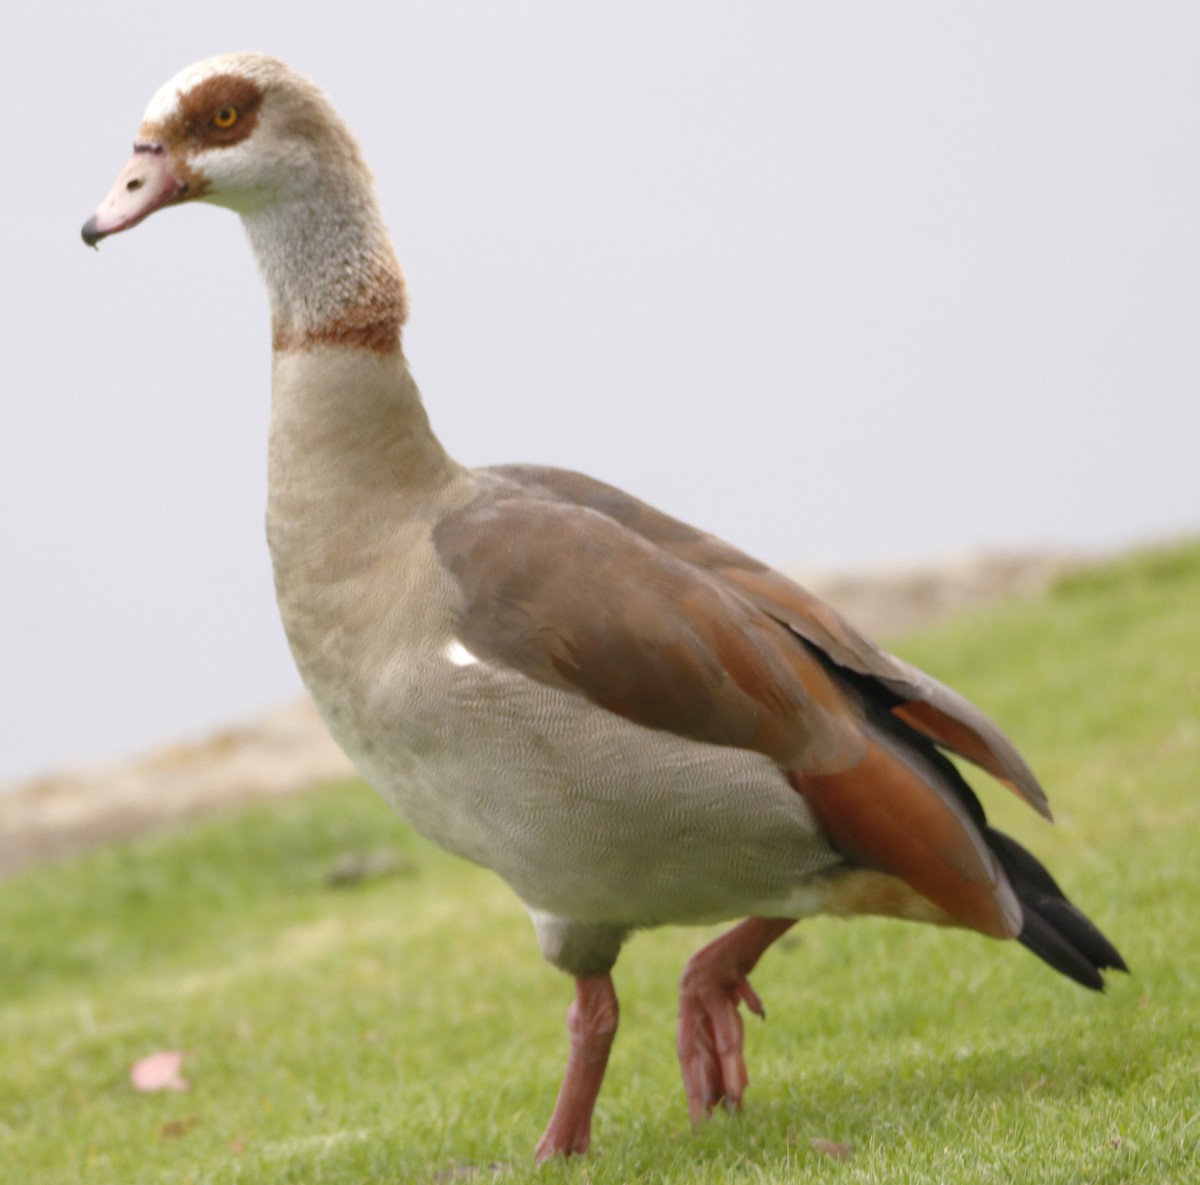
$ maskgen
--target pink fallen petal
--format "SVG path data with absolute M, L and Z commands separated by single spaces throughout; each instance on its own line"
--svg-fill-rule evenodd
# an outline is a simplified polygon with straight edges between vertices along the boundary
M 179 1051 L 166 1050 L 154 1053 L 133 1063 L 129 1071 L 131 1083 L 136 1090 L 146 1092 L 166 1090 L 185 1091 L 190 1089 L 190 1083 L 179 1076 L 184 1054 Z

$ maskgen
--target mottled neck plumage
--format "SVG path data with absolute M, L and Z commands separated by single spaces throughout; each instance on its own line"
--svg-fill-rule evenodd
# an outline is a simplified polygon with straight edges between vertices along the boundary
M 350 347 L 381 353 L 399 352 L 401 330 L 409 308 L 403 274 L 383 222 L 368 175 L 358 175 L 357 162 L 348 161 L 316 192 L 288 195 L 241 216 L 268 289 L 271 309 L 273 346 L 277 351 L 302 350 L 322 345 Z

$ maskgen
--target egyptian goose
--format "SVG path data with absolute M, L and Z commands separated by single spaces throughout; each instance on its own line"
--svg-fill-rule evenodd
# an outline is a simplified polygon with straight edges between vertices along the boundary
M 408 294 L 359 147 L 322 91 L 275 59 L 241 53 L 204 61 L 177 74 L 150 101 L 130 161 L 82 234 L 90 246 L 167 206 L 201 199 L 239 212 L 269 291 L 274 346 L 267 525 L 280 611 L 300 673 L 333 734 L 377 789 L 421 834 L 503 876 L 529 910 L 544 957 L 575 978 L 566 1073 L 537 1157 L 584 1152 L 619 1012 L 610 972 L 626 937 L 639 928 L 745 919 L 691 958 L 681 978 L 677 1045 L 691 1118 L 697 1125 L 718 1101 L 737 1108 L 747 1082 L 739 1005 L 763 1013 L 747 977 L 767 948 L 802 916 L 874 914 L 959 926 L 1023 944 L 1065 976 L 1098 990 L 1103 969 L 1125 969 L 1119 954 L 1025 849 L 993 829 L 947 752 L 979 765 L 1049 819 L 1046 795 L 1009 740 L 955 692 L 878 648 L 812 595 L 757 561 L 607 485 L 575 473 L 522 465 L 468 471 L 448 456 L 432 432 L 400 344 Z

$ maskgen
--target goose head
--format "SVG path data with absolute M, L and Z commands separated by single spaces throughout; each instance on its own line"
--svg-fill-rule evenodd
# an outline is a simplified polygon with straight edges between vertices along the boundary
M 149 104 L 136 137 L 133 154 L 108 195 L 81 230 L 85 243 L 94 246 L 104 237 L 132 228 L 158 209 L 197 199 L 229 208 L 245 216 L 312 193 L 315 188 L 341 175 L 367 176 L 358 148 L 322 90 L 279 61 L 261 54 L 231 54 L 211 58 L 186 68 L 160 88 Z

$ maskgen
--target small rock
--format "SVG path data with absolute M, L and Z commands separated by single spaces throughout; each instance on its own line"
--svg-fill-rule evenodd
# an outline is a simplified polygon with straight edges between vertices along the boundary
M 415 870 L 415 866 L 409 857 L 393 848 L 378 848 L 367 852 L 345 851 L 338 856 L 326 877 L 327 886 L 336 888 L 349 887 L 363 882 L 410 874 Z
M 190 1117 L 184 1120 L 175 1120 L 164 1122 L 159 1129 L 159 1137 L 165 1139 L 181 1138 L 193 1127 L 198 1123 L 198 1118 Z
M 842 1143 L 823 1138 L 813 1138 L 809 1141 L 815 1150 L 836 1161 L 846 1161 L 854 1154 L 854 1145 L 847 1143 Z

